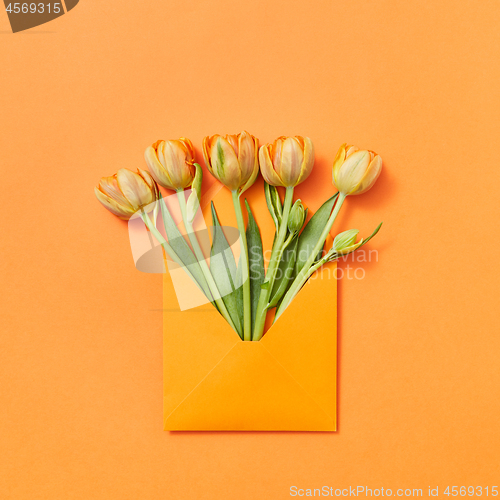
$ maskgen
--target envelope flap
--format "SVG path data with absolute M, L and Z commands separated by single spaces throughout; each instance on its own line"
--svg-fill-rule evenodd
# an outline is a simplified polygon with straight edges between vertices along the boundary
M 230 351 L 192 392 L 165 418 L 165 430 L 293 430 L 330 431 L 335 430 L 335 422 L 279 364 L 260 342 L 239 342 Z
M 224 319 L 210 303 L 190 310 L 180 311 L 178 307 L 174 289 L 169 274 L 163 274 L 163 300 L 164 341 L 163 346 L 164 368 L 163 372 L 165 389 L 164 406 L 165 415 L 170 413 L 208 373 L 235 344 L 241 341 L 237 333 L 232 330 Z
M 337 338 L 336 334 L 337 314 L 337 284 L 335 276 L 336 264 L 332 263 L 319 270 L 302 289 L 282 315 L 260 341 L 310 395 L 333 419 L 336 415 L 336 354 Z

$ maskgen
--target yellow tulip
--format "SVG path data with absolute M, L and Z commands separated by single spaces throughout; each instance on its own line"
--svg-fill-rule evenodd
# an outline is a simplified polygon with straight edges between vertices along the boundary
M 211 174 L 232 191 L 236 191 L 240 194 L 250 187 L 255 181 L 259 172 L 258 159 L 258 139 L 244 131 L 239 134 L 222 136 L 216 135 L 209 137 L 205 137 L 203 141 L 203 151 L 205 162 Z
M 203 152 L 206 165 L 212 175 L 216 178 L 232 192 L 232 197 L 238 228 L 243 245 L 241 270 L 244 278 L 243 285 L 243 340 L 247 341 L 251 340 L 251 305 L 248 250 L 244 220 L 241 206 L 240 197 L 242 193 L 252 186 L 256 179 L 259 171 L 258 160 L 258 139 L 245 131 L 239 134 L 222 136 L 218 135 L 203 138 Z
M 286 137 L 282 136 L 275 140 L 274 143 L 265 145 L 260 148 L 259 155 L 260 168 L 263 176 L 267 183 L 274 186 L 293 187 L 301 183 L 308 177 L 312 170 L 314 162 L 314 148 L 312 142 L 308 137 L 304 138 L 299 136 L 293 137 Z
M 146 171 L 139 168 L 137 173 L 124 169 L 120 169 L 117 173 L 112 176 L 102 178 L 95 190 L 96 197 L 102 204 L 106 208 L 115 215 L 124 220 L 128 220 L 137 212 L 145 208 L 150 212 L 154 207 L 146 207 L 157 200 L 159 196 L 159 189 L 151 175 Z
M 292 208 L 294 187 L 306 179 L 312 171 L 314 160 L 314 148 L 311 140 L 300 136 L 292 137 L 281 136 L 272 143 L 262 146 L 259 151 L 259 160 L 261 172 L 265 180 L 269 185 L 286 187 L 282 211 L 281 221 L 277 230 L 269 263 L 264 282 L 261 288 L 256 310 L 253 335 L 252 339 L 257 342 L 262 338 L 270 297 L 279 267 L 282 253 L 288 244 L 286 238 L 288 229 L 292 232 L 299 231 L 305 215 L 305 211 L 299 199 Z
M 359 150 L 355 147 L 344 144 L 340 147 L 333 164 L 333 181 L 339 192 L 345 195 L 355 195 L 364 193 L 371 188 L 377 179 L 381 172 L 382 166 L 382 161 L 381 157 L 372 151 L 364 150 Z
M 195 155 L 193 146 L 190 140 L 185 138 L 181 138 L 178 140 L 158 141 L 146 149 L 145 154 L 145 159 L 151 174 L 158 184 L 165 188 L 178 191 L 190 186 L 194 179 L 196 170 L 194 165 L 195 159 Z

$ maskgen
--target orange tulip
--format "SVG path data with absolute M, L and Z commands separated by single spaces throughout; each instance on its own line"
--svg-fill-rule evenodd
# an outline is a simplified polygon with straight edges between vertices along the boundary
M 195 155 L 193 146 L 190 140 L 185 138 L 181 138 L 178 140 L 158 141 L 146 149 L 145 154 L 145 159 L 151 174 L 158 184 L 165 188 L 178 191 L 190 186 L 194 179 L 196 170 L 194 165 L 195 159 Z
M 382 161 L 381 157 L 372 151 L 364 150 L 359 150 L 355 147 L 344 144 L 340 147 L 333 164 L 333 181 L 339 192 L 345 195 L 355 195 L 364 193 L 371 188 L 377 179 L 381 172 L 382 166 Z
M 112 176 L 102 178 L 95 190 L 96 197 L 102 204 L 106 208 L 115 215 L 124 220 L 128 220 L 137 212 L 144 209 L 151 211 L 155 206 L 146 207 L 158 199 L 159 195 L 158 187 L 149 172 L 141 169 L 136 173 L 126 169 L 120 169 L 117 173 Z
M 260 148 L 259 155 L 260 168 L 263 176 L 267 183 L 274 186 L 293 187 L 301 183 L 308 177 L 312 170 L 314 162 L 314 148 L 312 142 L 308 137 L 304 138 L 299 136 L 293 137 L 286 137 L 282 136 L 275 140 L 274 143 L 265 145 Z
M 240 194 L 251 186 L 255 181 L 259 172 L 258 161 L 258 140 L 248 132 L 244 131 L 239 134 L 222 136 L 218 135 L 207 137 L 203 140 L 203 151 L 205 162 L 211 174 L 232 191 L 236 191 Z

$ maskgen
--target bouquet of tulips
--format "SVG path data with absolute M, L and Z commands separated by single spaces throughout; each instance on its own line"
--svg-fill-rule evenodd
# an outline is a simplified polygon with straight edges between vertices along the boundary
M 382 158 L 373 152 L 345 144 L 341 146 L 333 162 L 333 182 L 337 190 L 308 221 L 306 210 L 300 199 L 294 200 L 294 187 L 308 179 L 314 164 L 314 148 L 311 139 L 300 137 L 280 137 L 272 143 L 259 147 L 259 140 L 245 131 L 236 135 L 206 137 L 203 142 L 203 153 L 206 166 L 211 174 L 231 191 L 242 247 L 238 264 L 234 257 L 216 260 L 212 256 L 230 247 L 221 228 L 216 210 L 212 203 L 213 231 L 211 257 L 205 256 L 193 225 L 201 194 L 203 170 L 196 161 L 193 145 L 189 139 L 158 141 L 146 149 L 145 158 L 149 171 L 138 169 L 137 173 L 122 168 L 114 176 L 102 178 L 95 190 L 98 200 L 115 215 L 126 220 L 139 216 L 152 235 L 157 239 L 170 259 L 179 264 L 242 339 L 246 341 L 259 341 L 263 336 L 268 313 L 274 309 L 274 322 L 281 315 L 311 276 L 324 264 L 355 251 L 370 240 L 380 229 L 381 223 L 368 238 L 357 240 L 358 231 L 353 229 L 338 234 L 329 248 L 325 248 L 325 243 L 346 197 L 363 193 L 372 187 L 381 172 Z M 256 181 L 260 170 L 263 177 L 266 201 L 275 226 L 275 236 L 269 263 L 265 270 L 260 230 L 246 199 L 245 204 L 248 222 L 245 228 L 241 197 Z M 186 236 L 180 233 L 157 185 L 176 192 Z M 161 211 L 164 233 L 157 228 L 157 215 Z M 284 197 L 280 196 L 279 188 L 284 188 Z

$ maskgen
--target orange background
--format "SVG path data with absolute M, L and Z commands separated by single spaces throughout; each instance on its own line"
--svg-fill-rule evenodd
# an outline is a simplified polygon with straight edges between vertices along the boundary
M 500 478 L 498 273 L 499 159 L 500 6 L 497 0 L 436 2 L 383 0 L 252 1 L 83 1 L 69 14 L 26 33 L 10 34 L 6 12 L 0 12 L 0 153 L 3 214 L 1 224 L 0 498 L 19 499 L 227 499 L 289 498 L 289 487 L 366 485 L 385 488 L 497 484 Z M 311 136 L 318 152 L 315 171 L 299 193 L 313 209 L 332 192 L 329 169 L 338 146 L 345 141 L 380 152 L 386 167 L 370 193 L 349 199 L 336 228 L 358 227 L 366 235 L 382 219 L 385 227 L 369 246 L 379 252 L 379 261 L 362 265 L 366 278 L 339 282 L 339 429 L 338 433 L 170 433 L 162 431 L 162 276 L 141 274 L 133 266 L 125 224 L 110 216 L 95 200 L 92 190 L 99 178 L 123 167 L 143 167 L 143 149 L 158 138 L 190 137 L 199 147 L 204 134 L 237 132 L 245 128 L 265 142 L 281 134 Z

